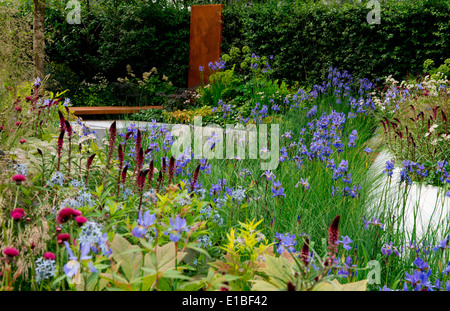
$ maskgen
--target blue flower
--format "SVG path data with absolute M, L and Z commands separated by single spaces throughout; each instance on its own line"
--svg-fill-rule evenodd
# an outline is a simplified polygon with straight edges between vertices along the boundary
M 147 232 L 148 227 L 152 226 L 154 223 L 156 219 L 156 215 L 154 214 L 150 214 L 150 211 L 146 211 L 144 214 L 144 217 L 142 217 L 142 213 L 143 212 L 139 211 L 138 221 L 137 219 L 138 225 L 134 227 L 131 233 L 136 237 L 139 238 L 143 238 Z
M 447 236 L 448 237 L 441 241 L 440 241 L 438 245 L 432 249 L 435 251 L 442 250 L 444 250 L 448 248 L 449 241 L 449 237 Z
M 276 244 L 276 249 L 278 254 L 281 254 L 286 250 L 292 253 L 293 253 L 297 252 L 294 247 L 295 246 L 297 242 L 295 240 L 295 234 L 291 235 L 288 233 L 281 234 L 277 232 L 275 236 L 275 240 L 274 241 Z
M 398 256 L 400 255 L 396 247 L 392 245 L 394 244 L 393 243 L 391 240 L 390 244 L 386 244 L 382 246 L 381 251 L 384 255 L 390 256 L 393 252 L 396 256 Z
M 171 218 L 169 219 L 170 223 L 168 230 L 164 233 L 167 234 L 169 233 L 170 240 L 174 242 L 178 242 L 178 241 L 181 237 L 181 232 L 185 231 L 187 233 L 188 229 L 186 225 L 186 220 L 181 218 L 177 215 L 175 219 Z
M 342 240 L 339 240 L 338 243 L 342 243 L 344 248 L 344 249 L 349 250 L 353 249 L 352 248 L 349 244 L 354 242 L 347 236 L 341 236 Z
M 89 243 L 80 244 L 79 257 L 75 256 L 73 252 L 70 247 L 69 243 L 66 240 L 64 243 L 66 247 L 67 251 L 69 255 L 69 260 L 63 268 L 65 274 L 69 277 L 78 276 L 80 272 L 80 262 L 85 261 L 89 261 L 88 265 L 91 272 L 96 273 L 97 271 L 94 266 L 90 260 L 93 257 L 88 255 L 91 249 Z

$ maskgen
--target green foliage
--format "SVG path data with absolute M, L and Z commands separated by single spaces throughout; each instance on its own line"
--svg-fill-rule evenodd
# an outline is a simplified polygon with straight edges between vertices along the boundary
M 447 80 L 450 76 L 450 58 L 447 58 L 438 68 L 434 67 L 434 61 L 430 59 L 427 59 L 424 63 L 423 68 L 424 66 L 424 73 L 429 73 L 433 79 L 438 80 L 447 77 Z
M 351 4 L 325 4 L 320 1 L 314 2 L 274 2 L 254 3 L 250 6 L 240 5 L 226 6 L 223 13 L 224 19 L 223 50 L 228 50 L 233 46 L 249 46 L 255 53 L 263 55 L 276 54 L 276 64 L 278 68 L 273 72 L 276 77 L 304 83 L 321 83 L 329 67 L 336 67 L 350 71 L 356 77 L 381 78 L 390 74 L 399 79 L 408 73 L 413 74 L 421 72 L 423 62 L 430 58 L 442 63 L 447 57 L 450 46 L 450 27 L 448 20 L 450 13 L 450 5 L 448 1 L 425 0 L 427 1 L 383 1 L 381 5 L 381 24 L 368 25 L 366 18 L 371 9 L 365 6 L 366 2 Z
M 181 10 L 163 1 L 154 2 L 134 1 L 117 3 L 108 1 L 94 4 L 88 9 L 82 1 L 81 24 L 68 24 L 66 20 L 67 11 L 55 1 L 50 3 L 46 12 L 46 34 L 48 43 L 46 47 L 47 56 L 52 63 L 67 65 L 74 74 L 79 77 L 77 83 L 93 84 L 98 83 L 94 78 L 98 76 L 107 81 L 107 89 L 103 92 L 94 94 L 92 100 L 98 101 L 97 105 L 109 104 L 118 105 L 112 100 L 114 96 L 108 97 L 108 92 L 123 91 L 118 85 L 109 85 L 126 74 L 126 65 L 130 64 L 135 71 L 136 76 L 141 76 L 146 70 L 155 67 L 171 81 L 175 86 L 186 86 L 189 60 L 189 11 L 185 9 Z M 81 85 L 79 88 L 70 89 L 69 97 L 74 99 L 74 105 L 85 105 L 85 100 L 92 92 Z M 64 76 L 58 74 L 60 85 L 68 84 Z M 47 72 L 55 72 L 55 66 L 48 66 Z

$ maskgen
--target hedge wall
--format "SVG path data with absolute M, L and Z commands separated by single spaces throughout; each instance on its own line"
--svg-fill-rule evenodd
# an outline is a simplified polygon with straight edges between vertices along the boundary
M 363 0 L 362 4 L 336 4 L 285 2 L 281 4 L 273 3 L 256 3 L 251 6 L 226 6 L 224 12 L 224 35 L 223 50 L 227 50 L 233 45 L 238 46 L 249 45 L 258 55 L 275 55 L 278 68 L 277 77 L 296 81 L 307 81 L 311 83 L 318 83 L 323 79 L 328 67 L 333 66 L 350 72 L 355 76 L 373 78 L 381 78 L 391 74 L 395 77 L 401 78 L 408 74 L 422 73 L 423 63 L 426 59 L 432 59 L 438 64 L 450 57 L 450 0 L 432 0 L 381 1 L 381 24 L 367 24 L 367 16 L 371 8 L 366 8 L 367 1 Z
M 247 45 L 258 55 L 274 55 L 277 67 L 276 77 L 308 84 L 322 81 L 329 66 L 347 70 L 357 77 L 380 78 L 391 74 L 398 79 L 410 74 L 422 73 L 423 62 L 427 59 L 433 59 L 437 65 L 450 57 L 450 0 L 423 0 L 381 1 L 381 24 L 368 25 L 366 17 L 371 9 L 366 7 L 367 0 L 354 4 L 336 2 L 325 4 L 321 1 L 271 0 L 250 5 L 245 1 L 225 5 L 222 51 L 228 51 L 232 45 L 240 47 Z M 66 20 L 67 11 L 62 0 L 48 0 L 46 27 L 47 42 L 46 51 L 50 63 L 49 70 L 53 70 L 55 79 L 59 81 L 62 88 L 68 88 L 72 91 L 83 81 L 95 83 L 95 76 L 105 76 L 111 83 L 126 75 L 126 65 L 130 64 L 137 76 L 155 66 L 160 73 L 165 73 L 176 87 L 186 87 L 189 61 L 189 36 L 190 12 L 186 9 L 178 9 L 161 1 L 123 0 L 91 1 L 91 8 L 87 8 L 82 0 L 82 25 L 69 25 Z
M 167 5 L 163 0 L 158 2 L 134 0 L 123 0 L 91 1 L 91 8 L 86 8 L 86 1 L 81 1 L 81 24 L 68 24 L 66 18 L 69 11 L 64 8 L 65 3 L 61 6 L 59 0 L 55 0 L 46 7 L 46 32 L 47 40 L 46 53 L 50 64 L 49 71 L 54 69 L 56 63 L 59 69 L 63 64 L 66 70 L 61 69 L 54 72 L 64 79 L 84 80 L 93 84 L 95 76 L 104 76 L 109 81 L 117 81 L 118 77 L 126 77 L 126 64 L 130 64 L 137 77 L 154 67 L 167 76 L 174 85 L 183 86 L 187 84 L 189 61 L 189 42 L 190 12 L 186 9 L 180 9 Z

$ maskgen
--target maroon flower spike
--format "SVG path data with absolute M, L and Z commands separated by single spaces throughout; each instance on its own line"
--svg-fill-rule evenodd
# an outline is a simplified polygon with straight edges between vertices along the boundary
M 21 185 L 23 181 L 27 180 L 25 179 L 27 178 L 23 175 L 21 174 L 17 174 L 12 177 L 12 180 L 16 182 L 17 185 Z
M 110 135 L 109 140 L 109 148 L 107 164 L 106 168 L 109 169 L 110 162 L 114 149 L 116 137 L 117 136 L 116 121 L 114 121 L 111 125 L 109 131 Z
M 71 138 L 73 133 L 73 130 L 71 126 L 69 121 L 66 120 L 65 123 L 65 129 L 69 138 Z
M 328 242 L 330 250 L 332 254 L 332 256 L 337 253 L 337 249 L 339 236 L 339 230 L 338 228 L 340 219 L 340 215 L 337 215 L 332 222 L 331 226 L 329 227 Z
M 70 234 L 66 233 L 62 233 L 57 235 L 57 243 L 61 245 L 62 244 L 66 241 L 70 241 Z
M 128 131 L 125 137 L 125 141 L 129 139 L 129 137 L 134 133 L 130 131 L 129 133 Z
M 149 166 L 149 178 L 148 178 L 149 180 L 148 185 L 149 183 L 149 187 L 151 187 L 152 179 L 153 181 L 154 169 L 154 163 L 153 159 L 152 159 Z
M 137 153 L 137 158 L 136 167 L 138 175 L 142 170 L 142 167 L 144 159 L 144 153 L 142 148 L 140 148 L 138 154 Z
M 390 129 L 390 123 L 388 119 L 386 118 L 388 117 L 384 117 L 384 118 L 386 122 L 386 125 L 389 132 Z
M 137 132 L 136 145 L 135 150 L 139 150 L 142 146 L 142 137 L 141 132 L 138 128 Z
M 175 160 L 173 156 L 172 156 L 169 161 L 169 166 L 168 170 L 169 174 L 169 184 L 171 183 L 174 176 L 175 170 Z
M 82 226 L 83 224 L 87 222 L 87 218 L 83 216 L 77 216 L 75 219 L 76 223 L 77 221 L 78 226 Z
M 128 169 L 128 165 L 126 165 L 122 171 L 121 178 L 122 179 L 121 182 L 124 183 L 126 182 L 127 171 Z
M 55 254 L 51 252 L 48 252 L 44 253 L 44 259 L 49 260 L 55 260 L 56 258 Z
M 17 249 L 13 248 L 6 248 L 3 250 L 3 254 L 8 257 L 13 258 L 19 255 L 19 251 Z
M 441 111 L 442 119 L 444 123 L 447 123 L 447 118 L 445 113 L 442 109 Z
M 57 152 L 58 158 L 57 171 L 60 171 L 60 163 L 62 154 L 63 144 L 64 140 L 63 139 L 65 132 L 65 130 L 62 130 L 60 133 L 57 144 Z
M 146 171 L 141 171 L 138 176 L 137 181 L 137 183 L 139 191 L 143 191 L 145 186 L 145 181 L 147 173 L 148 175 L 149 169 L 144 170 Z
M 18 221 L 24 218 L 25 218 L 25 213 L 24 209 L 20 208 L 15 208 L 17 209 L 12 210 L 10 214 L 12 218 L 16 221 Z
M 193 193 L 195 185 L 197 184 L 199 173 L 200 168 L 200 164 L 199 164 L 194 172 L 193 177 L 191 183 L 191 190 Z
M 301 251 L 301 256 L 300 254 L 301 259 L 307 267 L 309 263 L 309 240 L 310 239 L 306 238 Z
M 61 111 L 59 109 L 58 112 L 60 124 L 60 130 L 61 132 L 65 130 L 66 121 Z
M 382 120 L 380 120 L 383 126 L 384 131 L 386 134 L 387 130 L 386 125 L 384 121 Z
M 96 155 L 97 154 L 94 154 L 90 156 L 87 161 L 87 165 L 86 167 L 87 171 L 89 171 L 92 164 L 93 160 Z
M 122 147 L 122 144 L 119 144 L 118 151 L 119 167 L 119 169 L 122 169 L 123 164 L 124 160 L 124 155 Z
M 162 171 L 159 171 L 159 176 L 157 180 L 157 185 L 155 191 L 155 192 L 159 192 L 159 188 L 160 189 L 163 178 Z
M 433 111 L 433 119 L 436 119 L 437 117 L 437 109 L 441 108 L 439 107 L 441 106 L 438 106 L 434 108 Z
M 164 156 L 162 159 L 162 170 L 163 174 L 165 174 L 167 170 L 166 159 Z

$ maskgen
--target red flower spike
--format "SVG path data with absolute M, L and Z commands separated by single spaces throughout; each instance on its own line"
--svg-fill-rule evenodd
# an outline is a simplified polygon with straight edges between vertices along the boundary
M 136 145 L 135 150 L 139 150 L 142 146 L 142 137 L 141 132 L 138 128 L 137 132 Z
M 73 130 L 71 126 L 69 121 L 66 120 L 65 123 L 65 128 L 67 132 L 68 137 L 71 138 L 73 133 Z
M 118 151 L 119 167 L 119 169 L 122 169 L 123 164 L 124 160 L 124 155 L 122 147 L 122 144 L 119 144 Z
M 169 161 L 169 166 L 168 170 L 169 174 L 169 184 L 170 184 L 174 176 L 175 170 L 175 160 L 173 156 L 172 156 Z
M 199 172 L 200 168 L 200 164 L 199 164 L 194 172 L 192 181 L 191 182 L 191 191 L 193 191 L 193 189 L 196 184 L 198 180 Z
M 92 164 L 93 160 L 96 155 L 97 154 L 94 154 L 90 156 L 87 161 L 87 165 L 86 167 L 87 171 L 89 171 Z
M 124 183 L 125 183 L 127 174 L 128 166 L 127 164 L 122 171 L 121 178 L 122 179 L 121 182 Z
M 66 121 L 61 111 L 59 109 L 58 112 L 60 125 L 60 129 L 61 133 L 63 131 L 65 131 L 65 121 Z
M 149 178 L 148 178 L 149 180 L 148 185 L 149 183 L 149 187 L 151 187 L 152 179 L 153 181 L 154 169 L 154 163 L 153 159 L 152 159 L 149 166 Z
M 310 239 L 306 238 L 301 251 L 301 256 L 300 254 L 301 259 L 304 263 L 307 266 L 309 263 L 309 240 Z
M 328 241 L 329 247 L 333 255 L 337 253 L 337 249 L 339 236 L 339 230 L 338 228 L 340 219 L 340 215 L 337 215 L 332 222 L 332 223 L 329 228 Z

